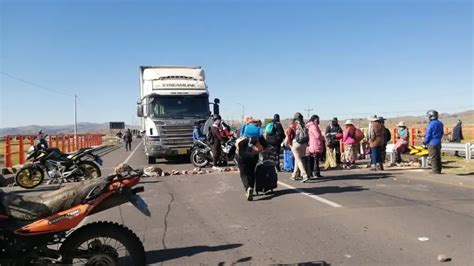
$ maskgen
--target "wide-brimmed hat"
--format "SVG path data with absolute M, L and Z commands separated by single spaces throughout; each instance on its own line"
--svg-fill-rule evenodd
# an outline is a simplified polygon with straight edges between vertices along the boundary
M 405 127 L 406 126 L 404 121 L 401 121 L 398 123 L 398 127 Z
M 350 120 L 346 120 L 345 125 L 353 125 L 352 120 L 348 119 Z

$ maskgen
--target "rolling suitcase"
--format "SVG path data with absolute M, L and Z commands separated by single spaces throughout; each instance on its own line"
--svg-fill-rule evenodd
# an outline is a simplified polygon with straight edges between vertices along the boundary
M 284 149 L 283 156 L 283 171 L 288 172 L 293 172 L 295 163 L 293 155 L 291 149 Z
M 260 154 L 259 158 L 259 162 L 257 164 L 255 171 L 255 191 L 258 195 L 259 191 L 264 193 L 269 191 L 273 192 L 273 189 L 277 188 L 278 176 L 275 168 L 277 163 L 276 156 L 274 153 Z

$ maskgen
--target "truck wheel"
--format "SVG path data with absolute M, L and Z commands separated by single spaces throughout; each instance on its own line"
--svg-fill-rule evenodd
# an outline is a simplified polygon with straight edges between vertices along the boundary
M 148 164 L 155 164 L 156 162 L 156 158 L 149 156 L 148 157 Z

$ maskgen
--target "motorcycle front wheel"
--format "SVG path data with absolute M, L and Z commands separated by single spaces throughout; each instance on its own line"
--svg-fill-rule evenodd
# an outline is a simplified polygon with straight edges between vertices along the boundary
M 142 243 L 138 237 L 129 229 L 122 225 L 110 222 L 96 222 L 84 226 L 76 230 L 70 235 L 69 235 L 61 246 L 59 251 L 63 259 L 62 263 L 66 264 L 95 265 L 130 265 L 139 266 L 146 265 L 146 260 L 145 251 Z
M 89 161 L 83 161 L 79 163 L 78 166 L 84 174 L 83 175 L 84 180 L 93 179 L 100 177 L 101 175 L 101 171 L 99 167 L 94 163 Z
M 15 178 L 15 183 L 19 186 L 26 189 L 31 189 L 36 187 L 41 184 L 44 179 L 44 172 L 40 169 L 36 167 L 32 166 L 26 166 L 24 167 L 23 167 L 16 173 Z
M 196 167 L 202 168 L 208 165 L 209 163 L 209 157 L 203 149 L 193 149 L 191 152 L 190 159 L 191 163 Z

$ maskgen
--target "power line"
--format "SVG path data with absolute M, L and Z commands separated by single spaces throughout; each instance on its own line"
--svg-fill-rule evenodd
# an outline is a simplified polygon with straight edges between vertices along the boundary
M 12 75 L 8 73 L 2 72 L 0 71 L 1 74 L 15 80 L 22 82 L 49 92 L 50 92 L 63 95 L 66 96 L 70 97 L 74 96 L 72 94 L 68 94 L 64 92 L 53 89 L 39 85 L 19 77 Z

